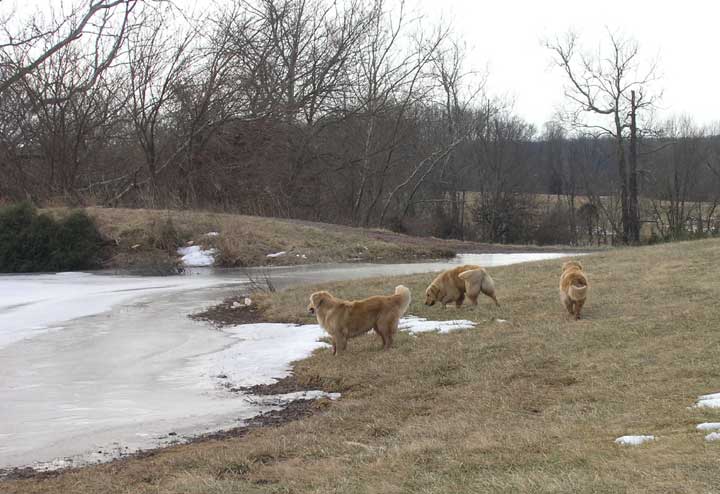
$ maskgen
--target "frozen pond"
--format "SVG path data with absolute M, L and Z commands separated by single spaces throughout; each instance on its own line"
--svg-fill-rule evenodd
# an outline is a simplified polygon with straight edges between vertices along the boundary
M 226 392 L 219 384 L 220 365 L 232 365 L 237 375 L 232 384 L 249 385 L 267 383 L 287 371 L 289 362 L 304 357 L 323 344 L 316 341 L 322 333 L 318 327 L 295 331 L 270 325 L 250 329 L 219 331 L 186 316 L 245 289 L 248 280 L 241 271 L 204 269 L 187 276 L 165 278 L 118 276 L 77 273 L 26 275 L 0 275 L 0 468 L 28 465 L 43 469 L 105 461 L 132 451 L 166 445 L 182 437 L 239 425 L 245 420 L 273 407 L 274 402 Z M 459 263 L 474 263 L 490 267 L 567 256 L 560 253 L 462 255 L 448 261 L 400 264 L 343 264 L 268 268 L 277 287 L 377 276 L 387 276 L 437 271 Z

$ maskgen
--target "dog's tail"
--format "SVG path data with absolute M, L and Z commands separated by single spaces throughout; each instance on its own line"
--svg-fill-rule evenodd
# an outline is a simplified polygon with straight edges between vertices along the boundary
M 406 287 L 402 285 L 398 285 L 395 289 L 395 296 L 399 297 L 401 308 L 401 315 L 405 313 L 411 302 L 411 294 L 410 290 Z
M 568 288 L 568 295 L 572 301 L 583 301 L 587 298 L 588 286 L 587 284 L 578 284 L 578 282 L 573 282 Z
M 489 274 L 486 273 L 482 281 L 481 288 L 481 292 L 494 300 L 495 304 L 499 307 L 499 303 L 496 297 L 495 286 L 494 281 Z
M 481 292 L 487 296 L 493 299 L 497 306 L 499 306 L 499 302 L 497 301 L 494 281 L 490 275 L 483 269 L 476 269 L 470 270 L 457 274 L 459 278 L 465 281 L 466 288 L 469 292 L 469 284 L 473 282 L 479 283 Z

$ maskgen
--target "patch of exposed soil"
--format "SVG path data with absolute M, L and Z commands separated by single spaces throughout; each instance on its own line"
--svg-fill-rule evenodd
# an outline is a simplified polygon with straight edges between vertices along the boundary
M 262 396 L 266 396 L 284 394 L 295 392 L 306 391 L 317 389 L 317 386 L 312 386 L 304 385 L 299 382 L 294 374 L 288 376 L 280 379 L 274 383 L 270 384 L 263 384 L 247 387 L 235 388 L 231 388 L 230 391 Z
M 261 311 L 256 304 L 244 305 L 245 296 L 234 296 L 224 300 L 222 303 L 209 308 L 204 311 L 190 315 L 190 319 L 209 322 L 218 327 L 223 327 L 244 324 L 248 324 L 264 322 Z

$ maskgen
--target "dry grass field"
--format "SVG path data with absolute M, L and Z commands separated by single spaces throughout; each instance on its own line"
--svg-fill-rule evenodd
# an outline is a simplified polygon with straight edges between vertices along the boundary
M 400 282 L 411 288 L 414 298 L 408 313 L 435 319 L 467 318 L 478 322 L 475 329 L 444 334 L 399 335 L 391 351 L 380 351 L 378 338 L 370 335 L 350 341 L 348 353 L 334 359 L 326 348 L 294 367 L 298 380 L 344 394 L 338 402 L 317 404 L 317 414 L 277 427 L 257 429 L 242 437 L 174 447 L 149 456 L 65 473 L 50 478 L 0 482 L 0 491 L 10 493 L 182 493 L 186 494 L 273 493 L 443 493 L 462 492 L 604 493 L 613 492 L 672 493 L 720 493 L 720 442 L 707 442 L 695 426 L 701 422 L 720 422 L 720 410 L 692 408 L 698 395 L 720 391 L 720 265 L 720 240 L 708 240 L 602 252 L 582 259 L 592 287 L 582 320 L 576 323 L 566 314 L 557 297 L 560 260 L 491 269 L 502 306 L 497 309 L 485 298 L 479 308 L 444 309 L 422 306 L 422 292 L 433 275 L 351 282 L 328 287 L 339 296 L 360 297 L 373 293 L 387 293 Z M 275 294 L 261 302 L 270 320 L 309 320 L 304 313 L 307 297 L 316 287 L 302 287 Z M 616 446 L 614 439 L 625 434 L 653 434 L 658 440 L 635 447 Z

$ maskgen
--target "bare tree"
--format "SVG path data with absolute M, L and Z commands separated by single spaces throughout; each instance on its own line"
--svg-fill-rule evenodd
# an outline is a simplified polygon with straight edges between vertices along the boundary
M 89 55 L 92 61 L 82 80 L 70 89 L 69 93 L 59 96 L 67 98 L 70 93 L 89 89 L 103 72 L 107 69 L 117 56 L 124 42 L 129 26 L 130 15 L 137 5 L 138 0 L 87 0 L 74 9 L 68 15 L 52 14 L 47 25 L 37 14 L 15 33 L 9 19 L 14 16 L 8 15 L 0 20 L 0 63 L 6 69 L 0 83 L 0 93 L 4 92 L 27 75 L 32 73 L 54 56 L 71 45 L 81 44 L 90 50 Z
M 595 56 L 578 53 L 577 36 L 569 33 L 565 39 L 546 43 L 547 47 L 554 52 L 556 64 L 564 70 L 569 82 L 565 93 L 572 106 L 568 114 L 568 121 L 577 129 L 611 137 L 616 143 L 616 159 L 619 179 L 622 216 L 622 239 L 624 243 L 639 241 L 639 217 L 637 175 L 637 112 L 649 111 L 655 104 L 658 96 L 648 91 L 655 78 L 655 64 L 643 70 L 639 58 L 639 44 L 609 32 L 609 53 L 600 52 Z M 627 140 L 630 145 L 629 171 L 626 150 Z

